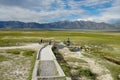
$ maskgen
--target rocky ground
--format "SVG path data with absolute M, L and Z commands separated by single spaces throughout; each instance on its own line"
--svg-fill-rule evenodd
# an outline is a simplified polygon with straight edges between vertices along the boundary
M 113 79 L 110 72 L 104 65 L 98 63 L 100 62 L 96 60 L 96 59 L 88 57 L 82 54 L 85 54 L 81 52 L 72 52 L 66 47 L 61 47 L 63 48 L 59 48 L 59 51 L 64 57 L 67 61 L 67 64 L 68 62 L 69 66 L 74 67 L 72 66 L 77 67 L 81 67 L 85 68 L 90 69 L 90 71 L 96 75 L 96 79 L 94 80 L 113 80 Z M 75 79 L 77 80 L 93 80 L 88 78 L 84 76 L 83 77 L 79 77 Z M 76 74 L 76 69 L 74 68 L 70 70 L 72 71 L 71 72 L 73 75 Z M 79 62 L 78 59 L 85 61 L 85 63 Z M 69 59 L 76 59 L 74 60 L 67 60 Z

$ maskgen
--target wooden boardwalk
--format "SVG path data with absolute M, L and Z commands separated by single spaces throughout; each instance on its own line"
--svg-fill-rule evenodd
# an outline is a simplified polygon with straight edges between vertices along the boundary
M 51 49 L 52 47 L 52 45 L 47 45 L 46 47 L 42 48 L 39 52 L 37 57 L 38 57 L 36 61 L 36 62 L 33 73 L 32 80 L 66 80 L 66 77 L 63 71 L 57 61 L 56 58 L 53 53 Z
M 56 67 L 54 61 L 41 61 L 40 68 L 40 76 L 57 76 L 58 75 Z

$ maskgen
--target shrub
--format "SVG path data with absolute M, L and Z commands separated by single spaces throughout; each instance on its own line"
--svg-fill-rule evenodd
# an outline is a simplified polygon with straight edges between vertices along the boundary
M 18 54 L 20 54 L 21 51 L 18 49 L 14 49 L 16 50 L 6 50 L 7 53 Z
M 85 76 L 91 78 L 93 80 L 95 80 L 95 74 L 94 74 L 88 69 L 81 69 L 81 67 L 78 71 L 78 75 L 81 76 Z
M 36 52 L 32 50 L 28 50 L 26 51 L 25 51 L 21 54 L 24 56 L 34 56 L 32 55 Z

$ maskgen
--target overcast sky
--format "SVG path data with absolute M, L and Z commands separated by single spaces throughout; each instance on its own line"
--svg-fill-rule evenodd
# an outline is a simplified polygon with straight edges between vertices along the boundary
M 35 22 L 44 23 L 60 21 L 65 20 L 72 20 L 70 21 L 79 20 L 88 20 L 98 22 L 112 22 L 120 20 L 120 0 L 0 0 L 0 21 L 16 21 L 31 22 Z

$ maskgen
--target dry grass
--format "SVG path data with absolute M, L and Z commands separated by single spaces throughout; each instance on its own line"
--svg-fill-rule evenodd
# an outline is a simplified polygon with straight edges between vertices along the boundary
M 0 53 L 1 56 L 0 57 L 2 57 L 0 61 L 0 80 L 27 80 L 27 79 L 29 76 L 31 68 L 32 63 L 31 62 L 33 58 L 33 56 L 29 55 L 31 56 L 27 57 L 19 53 L 23 52 L 22 48 L 20 52 L 20 50 L 16 51 L 18 50 L 10 50 L 9 52 L 11 52 L 11 54 L 9 53 L 6 53 L 7 52 L 9 51 L 8 50 L 4 53 Z

